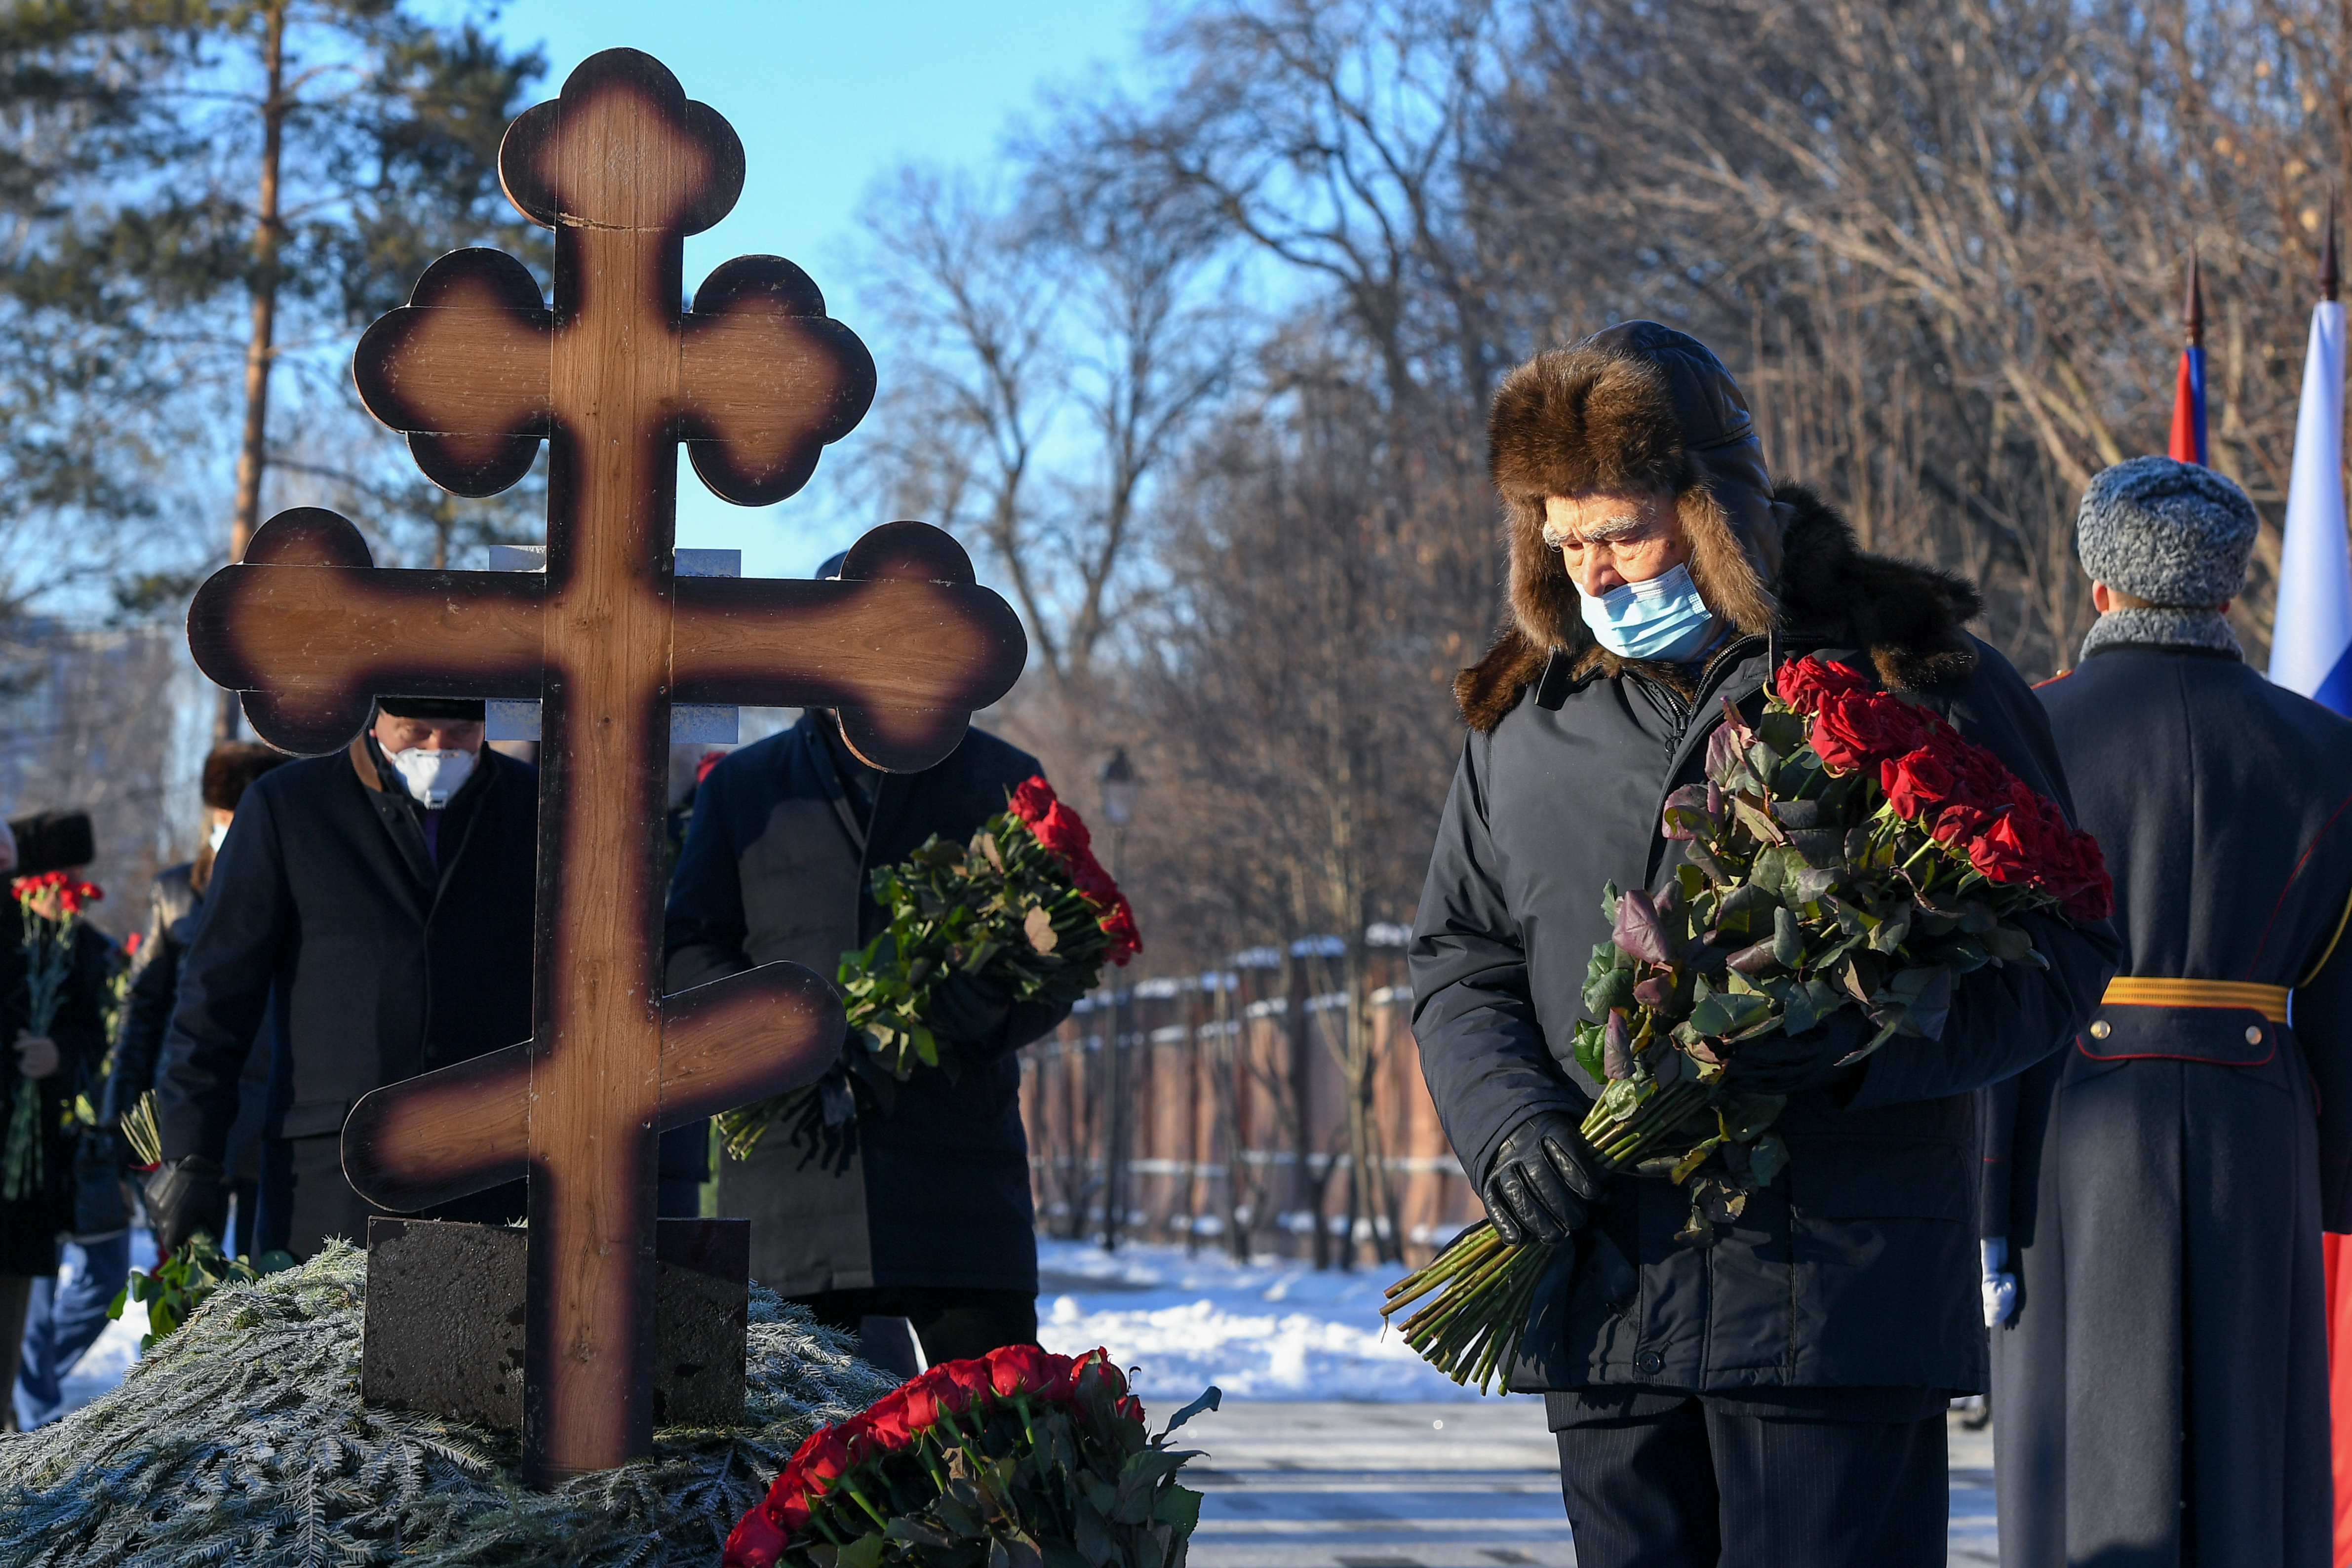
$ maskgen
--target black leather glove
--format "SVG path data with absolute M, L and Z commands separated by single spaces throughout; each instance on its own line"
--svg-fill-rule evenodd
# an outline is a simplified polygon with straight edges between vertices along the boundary
M 1481 1192 L 1489 1218 L 1505 1243 L 1566 1241 L 1586 1220 L 1586 1203 L 1600 1196 L 1606 1178 L 1598 1156 L 1583 1137 L 1578 1118 L 1560 1110 L 1543 1110 L 1517 1125 L 1502 1141 Z
M 1746 1093 L 1787 1095 L 1823 1087 L 1842 1076 L 1838 1063 L 1865 1044 L 1874 1028 L 1864 1016 L 1852 1008 L 1843 1008 L 1805 1033 L 1792 1037 L 1780 1033 L 1732 1046 L 1724 1079 L 1726 1086 Z
M 224 1169 L 218 1163 L 199 1155 L 164 1162 L 149 1179 L 145 1188 L 145 1197 L 160 1255 L 169 1257 L 201 1231 L 219 1240 L 225 1234 L 227 1205 Z
M 974 1045 L 989 1040 L 1004 1026 L 1013 1000 L 1010 990 L 995 980 L 952 971 L 931 986 L 924 1020 L 937 1036 L 953 1044 Z

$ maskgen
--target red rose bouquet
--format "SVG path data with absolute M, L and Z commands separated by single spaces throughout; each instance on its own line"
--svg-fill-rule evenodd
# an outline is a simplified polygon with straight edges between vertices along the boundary
M 1096 986 L 1105 964 L 1126 964 L 1141 947 L 1129 904 L 1092 853 L 1087 828 L 1042 776 L 1033 776 L 1010 793 L 1008 809 L 984 823 L 966 845 L 931 837 L 901 864 L 876 871 L 873 890 L 889 923 L 866 949 L 844 955 L 835 982 L 845 1001 L 852 1038 L 864 1047 L 852 1053 L 853 1068 L 881 1103 L 920 1066 L 957 1073 L 960 1064 L 926 1022 L 932 987 L 957 972 L 989 983 L 1015 1001 L 1074 1002 Z M 804 1089 L 722 1114 L 718 1121 L 731 1155 L 747 1158 L 771 1128 L 804 1111 L 814 1091 Z
M 26 1033 L 47 1037 L 55 1024 L 74 964 L 75 930 L 86 905 L 104 898 L 100 889 L 61 870 L 14 879 L 13 888 L 20 911 L 21 943 L 27 994 Z M 13 1086 L 5 1146 L 0 1148 L 0 1197 L 12 1202 L 32 1195 L 41 1185 L 47 1129 L 40 1112 L 42 1094 L 39 1081 L 19 1073 Z
M 1073 1359 L 1015 1344 L 979 1358 L 945 1363 L 898 1387 L 859 1415 L 813 1434 L 777 1477 L 763 1501 L 745 1514 L 725 1544 L 724 1568 L 877 1568 L 883 1564 L 990 1564 L 1016 1568 L 1082 1563 L 1093 1568 L 1179 1568 L 1200 1513 L 1201 1495 L 1176 1483 L 1177 1472 L 1194 1453 L 1170 1449 L 1169 1436 L 1199 1411 L 1217 1408 L 1220 1391 L 1211 1387 L 1156 1436 L 1147 1434 L 1143 1409 L 1103 1350 Z
M 1788 1163 L 1786 1144 L 1770 1130 L 1785 1097 L 1739 1089 L 1741 1049 L 1771 1035 L 1803 1036 L 1841 1013 L 1861 1015 L 1855 1047 L 1835 1065 L 1852 1065 L 1902 1037 L 1939 1037 L 1958 978 L 1989 963 L 2046 966 L 2016 916 L 2049 909 L 2074 921 L 2105 918 L 2112 888 L 2096 842 L 1934 710 L 1881 689 L 1853 670 L 1810 658 L 1783 666 L 1753 727 L 1729 705 L 1706 750 L 1704 784 L 1683 786 L 1666 799 L 1663 834 L 1682 846 L 1684 860 L 1661 895 L 1603 889 L 1612 936 L 1592 951 L 1574 1046 L 1580 1067 L 1602 1088 L 1581 1129 L 1608 1168 L 1664 1177 L 1689 1188 L 1693 1208 L 1680 1240 L 1704 1245 Z M 1507 1244 L 1483 1221 L 1426 1268 L 1391 1287 L 1386 1314 L 1437 1292 L 1403 1327 L 1409 1342 L 1459 1382 L 1507 1373 L 1552 1246 Z

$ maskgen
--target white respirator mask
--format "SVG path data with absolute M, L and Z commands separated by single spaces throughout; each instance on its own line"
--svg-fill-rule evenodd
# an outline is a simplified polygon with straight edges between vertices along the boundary
M 212 827 L 208 837 L 209 847 L 216 855 L 226 839 L 230 825 L 226 822 L 221 822 Z
M 476 753 L 470 751 L 411 748 L 390 753 L 388 759 L 402 776 L 409 794 L 428 809 L 442 809 L 467 781 L 477 761 Z

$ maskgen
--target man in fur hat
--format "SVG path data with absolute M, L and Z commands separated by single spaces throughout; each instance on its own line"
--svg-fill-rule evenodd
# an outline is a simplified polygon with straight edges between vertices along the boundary
M 2343 941 L 2352 887 L 2352 723 L 2248 669 L 2223 612 L 2242 586 L 2258 521 L 2242 490 L 2211 469 L 2150 456 L 2112 467 L 2093 479 L 2077 515 L 2078 552 L 2100 611 L 2074 671 L 2040 688 L 2079 810 L 2112 867 L 2126 960 L 2085 1029 L 2062 1053 L 1989 1092 L 1984 1226 L 1995 1375 L 2000 1553 L 2006 1564 L 2200 1563 L 2324 1568 L 2333 1560 L 2328 1376 L 2321 1231 L 2352 1229 L 2352 942 Z
M 163 1164 L 147 1188 L 160 1247 L 170 1250 L 200 1229 L 220 1237 L 226 1202 L 224 1164 L 239 1104 L 238 1082 L 266 1020 L 276 1069 L 263 1136 L 262 1199 L 255 1245 L 308 1257 L 336 1235 L 363 1245 L 370 1207 L 342 1176 L 340 1131 L 352 1104 L 373 1088 L 530 1038 L 538 801 L 536 769 L 485 748 L 481 701 L 384 698 L 369 729 L 343 752 L 288 763 L 251 783 L 220 846 L 184 961 L 156 1081 Z M 430 1211 L 431 1216 L 499 1222 L 523 1216 L 524 1184 L 519 1182 Z
M 1883 1568 L 1945 1560 L 1948 1399 L 1987 1386 L 1971 1221 L 1977 1146 L 1973 1090 L 2048 1056 L 2088 1016 L 2119 951 L 2108 927 L 2027 921 L 2050 971 L 1989 967 L 1961 981 L 1941 1038 L 1906 1040 L 1841 1069 L 1861 1034 L 1851 1011 L 1807 1035 L 1750 1042 L 1731 1070 L 1753 1091 L 1784 1093 L 1789 1169 L 1703 1247 L 1682 1241 L 1688 1196 L 1665 1180 L 1605 1175 L 1578 1126 L 1600 1088 L 1577 1067 L 1571 1044 L 1590 951 L 1607 936 L 1601 886 L 1662 889 L 1679 847 L 1660 836 L 1664 797 L 1700 776 L 1706 742 L 1727 699 L 1753 718 L 1776 660 L 1812 652 L 1938 710 L 2042 795 L 2067 799 L 2041 707 L 2005 659 L 1963 630 L 1979 606 L 1970 586 L 1945 574 L 1861 552 L 1846 522 L 1804 489 L 1771 487 L 1740 391 L 1705 345 L 1654 322 L 1631 322 L 1523 364 L 1501 386 L 1492 414 L 1492 466 L 1509 523 L 1508 617 L 1499 640 L 1455 688 L 1470 730 L 1438 837 L 1409 955 L 1424 1075 L 1454 1146 L 1507 1239 L 1575 1240 L 1573 1267 L 1537 1305 L 1512 1385 L 1545 1391 L 1580 1560 L 1588 1568 L 1669 1568 L 1733 1560 Z

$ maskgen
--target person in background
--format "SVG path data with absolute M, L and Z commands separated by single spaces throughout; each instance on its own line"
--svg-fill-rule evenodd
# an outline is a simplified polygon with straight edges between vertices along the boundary
M 14 1097 L 21 1075 L 37 1092 L 37 1112 L 42 1127 L 52 1131 L 43 1141 L 31 1190 L 12 1200 L 0 1196 L 0 1355 L 5 1355 L 7 1389 L 16 1389 L 27 1320 L 37 1289 L 55 1290 L 61 1237 L 76 1229 L 76 1159 L 80 1141 L 58 1131 L 67 1125 L 75 1096 L 95 1092 L 105 1053 L 104 1005 L 120 954 L 113 942 L 87 921 L 75 922 L 71 964 L 58 1011 L 46 1036 L 30 1034 L 21 907 L 14 896 L 0 901 L 0 1037 L 14 1043 L 0 1076 L 0 1095 Z M 56 867 L 20 858 L 14 831 L 0 827 L 5 862 L 0 876 L 12 878 L 48 869 L 79 870 L 78 866 Z M 5 1414 L 10 1429 L 19 1429 L 19 1403 L 12 1396 Z
M 835 1327 L 865 1333 L 867 1320 L 907 1319 L 932 1363 L 1035 1339 L 1037 1273 L 1027 1149 L 1018 1102 L 1017 1047 L 1050 1031 L 1067 1009 L 1018 1003 L 959 973 L 935 989 L 931 1027 L 952 1041 L 964 1065 L 960 1079 L 919 1070 L 887 1110 L 863 1101 L 840 1067 L 822 1083 L 808 1122 L 772 1132 L 749 1162 L 720 1161 L 719 1213 L 752 1219 L 751 1274 Z M 674 993 L 771 961 L 794 961 L 832 980 L 844 953 L 873 939 L 885 919 L 871 892 L 872 871 L 903 860 L 932 835 L 959 843 L 1006 807 L 1009 792 L 1041 769 L 1033 757 L 975 728 L 945 761 L 919 773 L 884 774 L 852 753 L 831 710 L 808 710 L 793 728 L 726 755 L 700 779 L 667 907 L 666 986 Z M 903 1326 L 877 1321 L 868 1352 L 908 1376 L 915 1371 Z M 816 574 L 838 575 L 839 555 Z
M 2058 1055 L 1988 1091 L 1981 1223 L 1993 1350 L 2000 1556 L 2009 1565 L 2181 1563 L 2326 1568 L 2335 1556 L 2322 1229 L 2352 1232 L 2352 723 L 2249 668 L 2223 612 L 2243 587 L 2259 521 L 2240 487 L 2204 467 L 2148 456 L 2107 468 L 2085 489 L 2076 522 L 2078 554 L 2100 612 L 2073 671 L 2039 688 L 2083 826 L 2097 837 L 2116 879 L 2116 915 L 2128 957 L 2083 1031 Z
M 228 742 L 215 746 L 206 757 L 201 780 L 205 835 L 194 859 L 159 872 L 151 888 L 149 919 L 131 965 L 117 1043 L 100 1111 L 100 1128 L 116 1131 L 154 1084 L 158 1059 L 178 991 L 180 963 L 194 928 L 216 860 L 246 788 L 290 757 L 259 743 Z M 230 1135 L 231 1221 L 223 1247 L 233 1256 L 255 1256 L 261 1126 L 268 1111 L 269 1052 L 253 1052 L 238 1084 L 237 1113 Z
M 371 1207 L 342 1176 L 340 1132 L 352 1102 L 377 1087 L 530 1038 L 538 794 L 536 769 L 485 749 L 481 701 L 383 699 L 368 731 L 340 753 L 290 762 L 253 780 L 240 798 L 189 936 L 155 1079 L 163 1161 L 146 1193 L 160 1248 L 173 1250 L 199 1230 L 220 1236 L 227 1215 L 230 1148 L 252 1046 L 267 1026 L 277 1079 L 263 1131 L 262 1193 L 252 1246 L 310 1257 L 335 1236 L 363 1245 Z M 428 1211 L 429 1216 L 499 1222 L 522 1217 L 525 1184 L 520 1181 Z
M 98 1105 L 98 1125 L 85 1133 L 79 1161 L 75 1230 L 66 1250 L 67 1279 L 37 1281 L 28 1309 L 22 1362 L 14 1394 L 20 1428 L 28 1430 L 56 1418 L 63 1411 L 64 1380 L 110 1321 L 109 1308 L 127 1279 L 131 1260 L 131 1214 L 121 1183 L 132 1159 L 121 1125 L 152 1085 L 156 1058 L 176 987 L 179 962 L 237 799 L 254 778 L 289 759 L 268 747 L 248 742 L 224 742 L 208 753 L 202 772 L 203 834 L 194 859 L 162 870 L 151 885 L 148 921 L 133 945 L 111 1054 Z M 259 1165 L 259 1131 L 267 1110 L 268 1054 L 256 1051 L 239 1086 L 239 1109 L 229 1164 L 235 1173 L 232 1230 L 222 1243 L 232 1254 L 251 1254 Z

